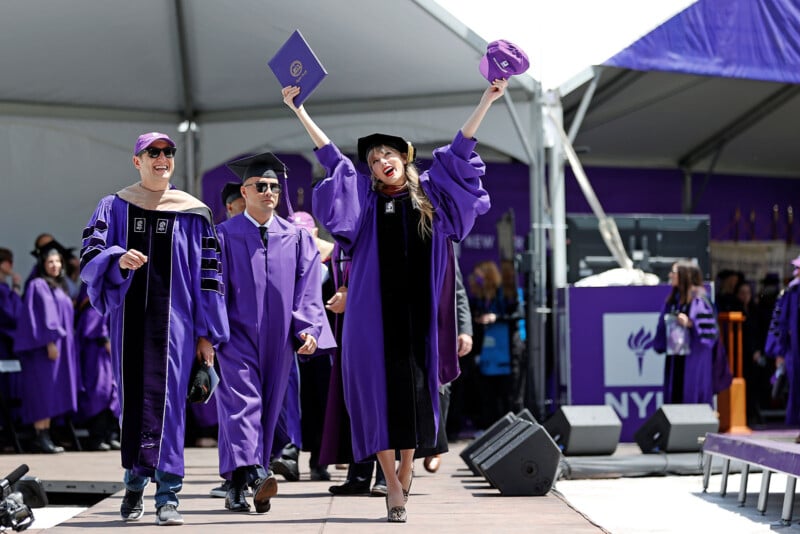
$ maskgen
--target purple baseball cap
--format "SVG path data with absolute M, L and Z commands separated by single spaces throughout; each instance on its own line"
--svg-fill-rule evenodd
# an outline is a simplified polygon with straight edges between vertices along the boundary
M 291 223 L 300 228 L 305 228 L 310 231 L 316 228 L 316 224 L 314 219 L 312 215 L 307 212 L 303 211 L 295 211 L 288 219 Z
M 174 142 L 165 134 L 158 132 L 149 132 L 139 136 L 135 146 L 134 155 L 137 155 L 150 146 L 154 142 L 158 140 L 164 140 L 172 147 L 176 146 Z
M 522 49 L 509 41 L 500 39 L 492 42 L 488 44 L 486 53 L 482 58 L 479 65 L 479 70 L 484 77 L 491 83 L 496 79 L 508 79 L 510 76 L 524 73 L 529 67 L 529 62 L 528 57 Z

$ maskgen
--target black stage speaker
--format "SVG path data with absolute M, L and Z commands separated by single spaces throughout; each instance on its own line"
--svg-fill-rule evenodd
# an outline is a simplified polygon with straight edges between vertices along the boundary
M 553 486 L 561 457 L 561 452 L 542 426 L 523 418 L 519 418 L 492 442 L 490 446 L 475 459 L 476 464 L 490 484 L 498 489 L 503 495 L 512 496 L 516 495 L 541 496 L 549 492 Z
M 618 444 L 622 428 L 622 422 L 612 407 L 607 405 L 574 405 L 560 407 L 558 411 L 545 422 L 544 427 L 564 455 L 606 455 L 613 454 Z
M 517 417 L 511 412 L 510 411 L 494 423 L 482 434 L 465 447 L 460 454 L 461 458 L 475 475 L 482 475 L 472 460 L 472 456 L 489 441 L 496 437 L 500 432 L 511 424 Z
M 470 457 L 472 464 L 476 467 L 477 473 L 488 480 L 481 466 L 481 464 L 494 454 L 498 452 L 502 444 L 518 434 L 528 426 L 532 424 L 538 426 L 538 423 L 533 422 L 515 416 L 512 423 L 504 427 L 490 439 L 485 441 L 482 445 L 473 452 Z
M 660 452 L 686 452 L 699 451 L 701 447 L 698 438 L 710 432 L 717 432 L 719 428 L 719 420 L 709 404 L 664 404 L 634 433 L 634 438 L 643 453 Z

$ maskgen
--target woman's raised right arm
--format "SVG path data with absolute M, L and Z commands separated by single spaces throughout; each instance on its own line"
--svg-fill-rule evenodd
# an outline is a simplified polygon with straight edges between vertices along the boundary
M 317 124 L 311 118 L 302 105 L 298 108 L 294 103 L 294 99 L 300 92 L 299 86 L 287 86 L 282 89 L 283 101 L 289 108 L 293 110 L 310 137 L 317 148 L 321 148 L 330 143 L 330 140 Z

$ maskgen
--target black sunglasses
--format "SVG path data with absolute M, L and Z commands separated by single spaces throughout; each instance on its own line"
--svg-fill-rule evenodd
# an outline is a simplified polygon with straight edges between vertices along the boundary
M 159 157 L 162 152 L 163 152 L 166 158 L 174 158 L 176 151 L 176 147 L 166 147 L 162 148 L 148 147 L 142 151 L 142 153 L 146 152 L 150 158 L 155 159 Z
M 269 190 L 271 192 L 275 194 L 282 192 L 282 187 L 279 183 L 257 182 L 256 183 L 250 184 L 245 185 L 244 187 L 254 187 L 258 193 L 264 193 Z

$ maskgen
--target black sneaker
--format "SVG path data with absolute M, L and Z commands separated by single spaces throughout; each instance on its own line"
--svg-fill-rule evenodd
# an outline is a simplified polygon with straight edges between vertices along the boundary
M 120 508 L 120 515 L 124 521 L 138 521 L 143 515 L 143 490 L 138 491 L 126 490 Z
M 160 526 L 179 525 L 185 524 L 181 515 L 177 510 L 176 505 L 168 503 L 158 508 L 157 513 L 156 524 Z

